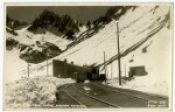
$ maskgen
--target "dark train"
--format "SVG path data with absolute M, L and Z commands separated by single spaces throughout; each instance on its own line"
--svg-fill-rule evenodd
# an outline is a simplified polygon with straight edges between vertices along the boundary
M 66 78 L 72 78 L 76 80 L 78 82 L 83 82 L 88 79 L 89 80 L 102 80 L 106 79 L 104 77 L 104 75 L 100 75 L 99 73 L 99 69 L 98 67 L 90 66 L 81 66 L 75 65 L 72 61 L 71 63 L 67 63 L 67 61 L 53 60 L 53 74 L 55 77 Z

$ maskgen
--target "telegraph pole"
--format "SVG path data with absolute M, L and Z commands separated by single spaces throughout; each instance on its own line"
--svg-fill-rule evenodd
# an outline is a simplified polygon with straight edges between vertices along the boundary
M 111 63 L 111 84 L 113 87 L 113 78 L 112 74 L 113 70 L 113 65 L 112 64 L 114 63 Z
M 118 67 L 119 81 L 119 85 L 121 85 L 121 71 L 120 58 L 120 45 L 119 40 L 120 42 L 119 37 L 119 29 L 118 22 L 120 21 L 117 21 L 117 40 L 118 54 Z
M 49 67 L 48 69 L 49 65 L 49 61 L 48 63 L 49 59 L 48 61 L 49 57 L 48 59 L 49 55 L 48 50 L 46 50 L 46 73 L 48 77 L 49 75 Z
M 107 75 L 106 72 L 107 74 L 106 68 L 106 64 L 105 55 L 105 51 L 104 53 L 104 63 L 105 75 L 105 84 L 106 82 Z

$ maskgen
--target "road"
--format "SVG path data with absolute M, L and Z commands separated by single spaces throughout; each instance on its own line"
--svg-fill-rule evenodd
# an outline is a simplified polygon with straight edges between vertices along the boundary
M 57 106 L 61 107 L 63 106 L 67 107 L 90 108 L 132 108 L 139 107 L 137 108 L 147 107 L 154 108 L 158 107 L 165 108 L 163 107 L 168 107 L 168 98 L 156 95 L 148 94 L 142 92 L 131 90 L 115 88 L 108 86 L 102 84 L 98 82 L 91 82 L 89 83 L 78 83 L 65 85 L 59 89 L 58 90 L 57 102 Z

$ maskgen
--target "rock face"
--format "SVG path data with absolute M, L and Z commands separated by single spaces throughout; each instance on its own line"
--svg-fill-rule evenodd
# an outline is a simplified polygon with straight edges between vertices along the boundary
M 7 26 L 12 29 L 15 30 L 17 30 L 25 27 L 29 24 L 27 22 L 23 22 L 10 18 L 7 14 L 6 19 L 6 26 Z
M 61 51 L 58 47 L 53 44 L 48 42 L 44 42 L 42 43 L 38 41 L 37 40 L 36 44 L 30 46 L 21 44 L 20 47 L 20 53 L 19 57 L 29 63 L 32 63 L 36 64 L 41 62 L 45 60 L 56 56 L 60 54 L 61 52 Z
M 76 38 L 75 35 L 75 34 L 79 32 L 80 30 L 81 23 L 76 20 L 75 20 L 68 15 L 59 16 L 59 15 L 53 12 L 48 10 L 44 10 L 39 16 L 39 17 L 34 20 L 32 24 L 28 29 L 30 31 L 36 34 L 41 34 L 46 32 L 47 31 L 48 31 L 58 36 L 63 36 L 65 38 L 69 39 L 70 40 L 74 40 Z M 66 35 L 64 36 L 62 35 Z
M 11 50 L 15 47 L 18 47 L 16 46 L 20 43 L 19 42 L 12 38 L 7 38 L 6 41 L 6 48 L 7 50 Z
M 23 60 L 24 60 L 28 63 L 32 63 L 36 64 L 41 62 L 45 60 L 56 56 L 60 54 L 62 51 L 61 49 L 52 43 L 48 42 L 42 42 L 42 43 L 38 41 L 37 40 L 35 44 L 29 45 L 23 44 L 19 42 L 13 38 L 7 38 L 6 43 L 6 49 L 9 51 L 13 50 L 14 48 L 19 49 L 19 57 Z

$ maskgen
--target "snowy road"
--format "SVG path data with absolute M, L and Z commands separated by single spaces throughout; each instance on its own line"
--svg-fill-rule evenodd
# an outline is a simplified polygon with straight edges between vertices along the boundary
M 137 91 L 123 89 L 115 88 L 100 84 L 101 83 L 96 82 L 92 82 L 90 83 L 84 83 L 72 84 L 66 85 L 59 89 L 58 88 L 59 93 L 57 97 L 58 101 L 57 102 L 57 107 L 69 107 L 94 108 L 105 108 L 112 107 L 116 108 L 135 107 L 162 107 L 160 108 L 168 107 L 168 98 L 156 95 L 148 94 Z

